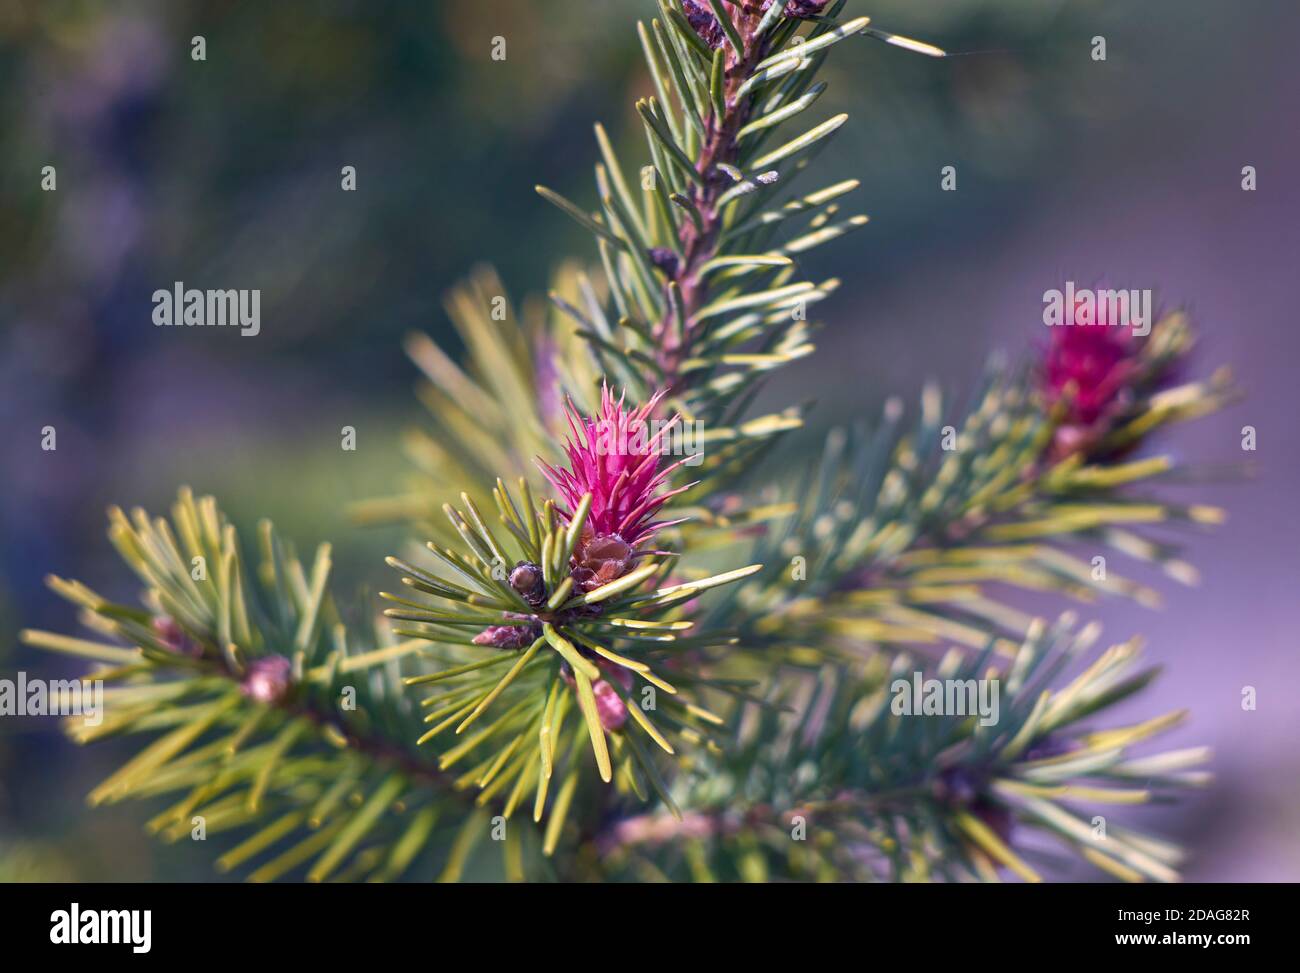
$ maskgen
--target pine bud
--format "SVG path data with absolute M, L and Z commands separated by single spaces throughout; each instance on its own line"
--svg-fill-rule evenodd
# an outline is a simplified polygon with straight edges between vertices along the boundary
M 680 268 L 680 261 L 676 252 L 670 248 L 662 247 L 653 247 L 647 252 L 651 263 L 669 279 L 676 279 Z
M 200 658 L 203 653 L 203 647 L 188 635 L 182 627 L 171 616 L 162 615 L 154 617 L 151 624 L 154 632 L 168 649 L 176 654 L 192 658 Z
M 722 26 L 717 21 L 707 3 L 698 2 L 698 0 L 681 0 L 681 8 L 688 22 L 698 35 L 712 50 L 721 46 L 725 37 Z
M 291 663 L 289 659 L 280 655 L 271 655 L 254 660 L 250 665 L 241 685 L 241 692 L 253 699 L 264 704 L 278 704 L 286 698 L 290 687 Z
M 788 0 L 783 11 L 786 17 L 805 19 L 821 15 L 829 0 Z M 764 10 L 771 6 L 771 0 L 764 4 Z
M 809 19 L 820 15 L 828 4 L 830 0 L 787 0 L 783 10 L 784 16 L 799 19 Z M 774 0 L 764 0 L 757 8 L 760 12 L 765 12 L 771 7 Z M 746 9 L 755 9 L 747 3 Z
M 606 731 L 616 731 L 621 729 L 629 718 L 625 702 L 611 684 L 602 679 L 596 681 L 592 686 L 597 712 L 603 727 Z
M 575 549 L 572 575 L 576 586 L 583 591 L 590 591 L 621 577 L 633 555 L 633 549 L 617 534 L 591 534 L 584 530 L 583 535 Z
M 598 678 L 592 681 L 592 690 L 595 701 L 597 714 L 604 729 L 609 732 L 619 731 L 625 725 L 628 717 L 627 706 L 618 691 L 607 680 Z M 633 684 L 632 675 L 627 669 L 601 660 L 596 663 L 608 676 L 622 687 L 624 692 L 630 692 Z M 561 667 L 561 677 L 571 687 L 577 687 L 571 668 L 566 661 Z
M 523 625 L 503 625 L 499 626 L 489 626 L 472 638 L 473 644 L 488 646 L 503 649 L 519 649 L 530 645 L 535 641 L 539 634 L 535 626 Z
M 520 561 L 515 565 L 509 577 L 509 582 L 512 588 L 522 597 L 529 606 L 535 609 L 540 607 L 547 601 L 547 593 L 542 570 L 539 566 L 530 562 Z

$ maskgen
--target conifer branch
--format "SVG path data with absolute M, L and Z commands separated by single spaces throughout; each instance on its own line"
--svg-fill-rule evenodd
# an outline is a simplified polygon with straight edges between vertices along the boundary
M 1009 652 L 1033 620 L 987 593 L 989 585 L 1009 585 L 1091 602 L 1097 595 L 1126 596 L 1151 606 L 1159 605 L 1159 592 L 1126 579 L 1103 555 L 1119 554 L 1157 564 L 1175 581 L 1194 584 L 1197 573 L 1168 542 L 1153 542 L 1140 532 L 1148 524 L 1202 527 L 1222 522 L 1222 511 L 1202 504 L 1177 504 L 1136 492 L 1141 486 L 1196 476 L 1162 455 L 1133 460 L 1130 453 L 1154 429 L 1220 409 L 1238 395 L 1224 372 L 1209 380 L 1167 387 L 1193 345 L 1186 317 L 1175 313 L 1158 321 L 1134 365 L 1124 398 L 1087 433 L 1094 446 L 1060 454 L 1057 446 L 1075 421 L 1068 395 L 1048 403 L 1034 370 L 994 368 L 965 419 L 949 423 L 940 391 L 927 388 L 915 428 L 904 429 L 901 403 L 890 402 L 876 431 L 831 434 L 822 460 L 791 493 L 805 499 L 794 516 L 762 533 L 750 555 L 768 566 L 744 594 L 756 625 L 741 630 L 742 641 L 765 646 L 851 646 L 866 640 L 883 646 L 954 641 L 978 650 L 989 636 L 1010 640 L 1001 646 Z M 712 609 L 733 625 L 735 606 L 723 602 Z M 1083 560 L 1072 550 L 1081 544 L 1091 551 Z
M 873 436 L 831 437 L 824 462 L 793 492 L 799 503 L 748 502 L 724 491 L 733 483 L 754 494 L 742 475 L 777 433 L 799 426 L 798 409 L 747 426 L 737 421 L 763 372 L 811 349 L 802 319 L 789 310 L 828 295 L 836 285 L 794 281 L 786 260 L 865 222 L 830 223 L 839 199 L 857 183 L 839 183 L 780 205 L 747 203 L 781 180 L 779 171 L 756 171 L 818 146 L 841 125 L 837 117 L 766 153 L 760 146 L 776 126 L 814 104 L 822 90 L 811 81 L 829 46 L 860 32 L 925 54 L 941 51 L 851 22 L 844 28 L 823 20 L 794 49 L 795 17 L 771 34 L 778 12 L 743 8 L 732 25 L 740 42 L 694 3 L 640 30 L 658 97 L 639 104 L 656 168 L 655 196 L 641 222 L 608 138 L 597 129 L 603 162 L 596 170 L 604 211 L 591 218 L 617 238 L 599 244 L 618 325 L 602 310 L 599 295 L 580 273 L 561 278 L 552 302 L 577 328 L 553 318 L 541 323 L 535 372 L 555 374 L 553 351 L 575 336 L 588 342 L 595 374 L 629 374 L 676 380 L 673 401 L 689 415 L 727 416 L 733 424 L 712 430 L 717 448 L 698 472 L 705 485 L 690 494 L 703 502 L 682 509 L 693 519 L 674 532 L 686 547 L 740 542 L 757 532 L 751 560 L 767 565 L 758 575 L 690 616 L 704 631 L 734 631 L 737 650 L 703 658 L 729 726 L 740 717 L 754 686 L 784 687 L 810 664 L 845 666 L 845 683 L 886 657 L 903 660 L 908 646 L 947 643 L 1002 659 L 1017 658 L 1037 622 L 987 593 L 988 586 L 1007 582 L 1087 600 L 1095 593 L 1125 594 L 1154 604 L 1156 592 L 1110 573 L 1096 577 L 1064 547 L 1078 538 L 1158 562 L 1177 580 L 1192 581 L 1195 573 L 1169 546 L 1144 540 L 1132 526 L 1154 521 L 1212 523 L 1220 516 L 1211 509 L 1132 497 L 1133 486 L 1176 472 L 1164 458 L 1127 461 L 1127 454 L 1158 427 L 1220 408 L 1235 396 L 1226 375 L 1172 389 L 1164 387 L 1192 344 L 1183 316 L 1163 319 L 1144 346 L 1121 352 L 1124 374 L 1099 418 L 1074 406 L 1076 393 L 1095 406 L 1098 390 L 1044 385 L 1038 367 L 993 370 L 966 419 L 950 421 L 937 390 L 926 389 L 918 426 L 905 432 L 896 402 Z M 700 823 L 689 774 L 674 783 L 675 803 L 687 807 L 678 834 Z M 979 823 L 964 819 L 961 827 L 1005 868 L 1010 859 Z M 754 244 L 810 213 L 810 230 L 777 248 Z M 790 558 L 806 560 L 806 573 L 791 584 Z M 656 293 L 640 251 L 663 281 Z M 902 763 L 928 774 L 924 754 Z M 955 450 L 941 446 L 947 424 L 953 427 Z
M 855 675 L 853 669 L 826 669 L 784 684 L 791 711 L 754 707 L 741 728 L 725 777 L 702 778 L 697 793 L 683 800 L 694 810 L 679 822 L 649 813 L 617 821 L 592 839 L 595 854 L 613 876 L 655 880 L 763 880 L 777 875 L 808 880 L 935 880 L 996 879 L 1000 867 L 1025 881 L 1040 881 L 1051 863 L 1050 842 L 1059 843 L 1114 877 L 1126 880 L 1174 881 L 1182 853 L 1166 844 L 1121 828 L 1083 810 L 1146 803 L 1174 789 L 1205 784 L 1209 776 L 1195 768 L 1209 756 L 1203 748 L 1135 758 L 1129 748 L 1177 725 L 1186 714 L 1179 712 L 1103 732 L 1085 730 L 1080 722 L 1147 685 L 1152 671 L 1138 669 L 1139 648 L 1133 643 L 1112 647 L 1062 689 L 1047 686 L 1071 662 L 1083 658 L 1100 631 L 1096 625 L 1077 630 L 1068 616 L 1051 629 L 1036 623 L 1008 667 L 997 667 L 991 644 L 974 660 L 950 652 L 934 673 L 964 691 L 998 671 L 1005 691 L 996 725 L 930 708 L 931 687 L 920 702 L 919 675 L 904 656 L 887 669 Z M 907 704 L 906 730 L 899 716 L 899 700 Z M 1024 852 L 1027 834 L 1035 839 L 1032 851 Z M 914 678 L 918 709 L 911 711 Z
M 603 212 L 591 216 L 544 186 L 538 192 L 595 233 L 616 313 L 559 302 L 588 339 L 607 376 L 639 375 L 626 386 L 643 399 L 656 387 L 670 388 L 673 406 L 687 418 L 705 420 L 729 454 L 710 467 L 737 473 L 726 460 L 748 466 L 778 434 L 799 426 L 798 409 L 750 423 L 738 421 L 765 373 L 812 352 L 807 308 L 837 290 L 839 281 L 797 280 L 799 254 L 866 224 L 865 215 L 830 224 L 839 197 L 857 187 L 856 181 L 841 182 L 767 210 L 848 118 L 834 115 L 771 150 L 766 143 L 782 124 L 800 119 L 827 87 L 813 78 L 833 45 L 867 33 L 868 17 L 837 21 L 845 2 L 721 3 L 659 1 L 661 18 L 637 26 L 656 95 L 638 102 L 651 156 L 641 170 L 645 205 L 637 203 L 607 135 L 596 127 L 601 156 L 595 178 Z M 811 231 L 774 246 L 773 232 L 789 218 L 808 214 Z
M 132 734 L 163 734 L 91 791 L 91 805 L 168 796 L 171 802 L 147 827 L 168 842 L 242 833 L 217 860 L 219 870 L 242 869 L 256 882 L 295 873 L 312 880 L 401 877 L 418 858 L 440 857 L 433 845 L 479 819 L 482 807 L 459 780 L 415 749 L 409 737 L 419 718 L 405 698 L 398 673 L 420 656 L 423 640 L 398 641 L 345 628 L 328 588 L 329 545 L 321 545 L 309 571 L 265 521 L 259 532 L 260 563 L 255 574 L 247 571 L 237 532 L 209 497 L 196 498 L 182 489 L 170 520 L 110 510 L 110 539 L 146 588 L 140 609 L 110 602 L 78 582 L 50 577 L 50 587 L 80 608 L 83 623 L 126 647 L 39 631 L 21 633 L 27 644 L 95 661 L 82 685 L 106 684 L 102 723 L 68 718 L 69 733 L 82 744 Z M 517 857 L 534 837 L 522 828 L 507 850 Z M 445 859 L 444 875 L 459 871 L 457 860 Z
M 1004 583 L 1086 601 L 1110 593 L 1155 603 L 1155 592 L 1078 557 L 1073 544 L 1153 561 L 1180 582 L 1195 576 L 1173 547 L 1141 535 L 1142 524 L 1213 525 L 1219 511 L 1141 492 L 1184 473 L 1169 458 L 1133 454 L 1164 426 L 1221 408 L 1236 395 L 1226 374 L 1170 387 L 1193 342 L 1186 319 L 1167 315 L 1140 346 L 1094 329 L 1065 329 L 1042 361 L 991 368 L 971 408 L 959 417 L 928 387 L 914 425 L 892 401 L 876 429 L 834 433 L 803 483 L 754 484 L 754 462 L 802 421 L 803 407 L 747 415 L 766 374 L 813 351 L 807 307 L 835 293 L 839 281 L 803 279 L 802 255 L 867 223 L 838 212 L 855 179 L 794 196 L 789 187 L 846 121 L 843 115 L 802 123 L 826 88 L 815 75 L 830 51 L 863 36 L 936 57 L 940 50 L 841 16 L 845 0 L 659 0 L 659 17 L 637 27 L 655 93 L 637 104 L 649 150 L 634 183 L 598 125 L 595 210 L 539 186 L 540 195 L 593 233 L 603 281 L 570 264 L 559 268 L 547 311 L 534 304 L 499 314 L 506 288 L 486 269 L 452 294 L 448 309 L 468 352 L 460 365 L 426 337 L 407 341 L 439 430 L 408 438 L 417 473 L 405 495 L 364 505 L 362 518 L 406 522 L 427 546 L 390 562 L 408 591 L 383 595 L 393 634 L 361 637 L 345 628 L 328 590 L 328 547 L 307 567 L 265 526 L 256 573 L 212 500 L 182 493 L 171 522 L 112 512 L 110 537 L 146 587 L 143 610 L 109 603 L 77 582 L 52 581 L 91 626 L 128 647 L 28 632 L 29 643 L 95 660 L 93 677 L 115 684 L 110 722 L 77 738 L 165 730 L 93 793 L 96 800 L 179 795 L 150 825 L 175 841 L 198 814 L 213 831 L 252 831 L 219 860 L 223 868 L 261 861 L 251 877 L 395 878 L 430 860 L 447 880 L 463 875 L 492 815 L 505 826 L 501 873 L 510 878 L 1038 879 L 1050 871 L 1021 841 L 1051 836 L 1116 878 L 1172 880 L 1181 853 L 1164 843 L 1109 826 L 1100 840 L 1079 805 L 1143 802 L 1204 780 L 1201 749 L 1138 758 L 1129 749 L 1178 723 L 1180 712 L 1101 732 L 1083 726 L 1151 681 L 1133 642 L 1092 655 L 1098 631 L 1066 617 L 1050 628 L 996 594 Z M 1001 715 L 898 709 L 905 677 L 1004 690 Z M 658 420 L 703 426 L 699 456 L 663 464 Z M 1077 341 L 1105 374 L 1071 368 Z M 803 844 L 792 830 L 812 825 L 817 839 Z

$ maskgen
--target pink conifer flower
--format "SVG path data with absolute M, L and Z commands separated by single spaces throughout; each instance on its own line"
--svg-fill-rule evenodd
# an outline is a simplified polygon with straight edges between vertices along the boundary
M 1091 449 L 1108 430 L 1115 418 L 1131 401 L 1133 383 L 1140 369 L 1139 345 L 1128 322 L 1110 322 L 1104 305 L 1097 309 L 1099 320 L 1090 324 L 1070 323 L 1054 328 L 1052 338 L 1045 352 L 1041 370 L 1041 388 L 1050 407 L 1069 394 L 1066 411 L 1052 444 L 1052 456 L 1058 459 L 1075 452 Z
M 658 531 L 682 521 L 655 521 L 656 514 L 667 500 L 689 488 L 692 484 L 670 490 L 661 489 L 682 461 L 660 467 L 665 440 L 680 418 L 675 416 L 663 423 L 650 419 L 666 391 L 660 390 L 638 408 L 626 409 L 622 395 L 616 401 L 607 386 L 602 387 L 600 410 L 592 417 L 582 417 L 571 401 L 565 403 L 572 436 L 565 442 L 569 467 L 557 469 L 539 459 L 539 466 L 560 497 L 559 514 L 568 521 L 586 494 L 592 494 L 591 507 L 571 563 L 571 572 L 578 589 L 588 591 L 621 577 L 634 557 L 650 552 L 638 549 Z

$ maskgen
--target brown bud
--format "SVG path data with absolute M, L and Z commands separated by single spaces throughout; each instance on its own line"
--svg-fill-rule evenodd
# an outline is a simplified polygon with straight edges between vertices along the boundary
M 548 599 L 542 570 L 539 566 L 530 562 L 520 561 L 515 566 L 509 575 L 509 582 L 511 586 L 525 601 L 531 608 L 538 608 Z
M 583 591 L 591 591 L 618 578 L 625 572 L 633 554 L 633 549 L 617 534 L 601 534 L 591 535 L 586 532 L 575 550 L 574 557 L 575 564 L 572 573 L 576 585 Z
M 489 626 L 473 637 L 472 642 L 477 645 L 482 645 L 505 649 L 518 649 L 532 644 L 538 636 L 535 626 L 523 625 L 504 625 L 500 626 Z

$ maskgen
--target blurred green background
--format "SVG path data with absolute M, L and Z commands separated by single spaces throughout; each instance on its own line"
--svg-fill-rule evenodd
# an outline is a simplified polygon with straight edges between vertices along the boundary
M 216 495 L 239 522 L 268 516 L 304 546 L 334 541 L 337 591 L 386 583 L 382 557 L 404 541 L 397 530 L 356 528 L 344 512 L 349 502 L 393 491 L 405 468 L 399 437 L 422 417 L 399 341 L 414 328 L 453 342 L 440 299 L 478 261 L 494 263 L 515 299 L 540 291 L 561 256 L 595 257 L 589 238 L 533 194 L 537 182 L 591 205 L 592 121 L 603 120 L 632 160 L 645 150 L 631 104 L 648 89 L 633 23 L 654 13 L 649 0 L 440 0 L 434 3 L 0 0 L 0 484 L 0 669 L 70 675 L 62 661 L 13 647 L 18 627 L 72 628 L 72 618 L 40 582 L 52 570 L 124 599 L 135 595 L 102 534 L 107 503 L 164 508 L 181 482 Z M 817 397 L 817 426 L 875 410 L 886 394 L 912 395 L 930 375 L 961 392 L 991 349 L 1033 350 L 1043 291 L 1067 278 L 1157 289 L 1166 303 L 1191 305 L 1206 333 L 1205 365 L 1233 360 L 1251 394 L 1250 414 L 1213 418 L 1175 444 L 1189 455 L 1232 459 L 1237 426 L 1295 411 L 1285 355 L 1298 352 L 1287 285 L 1297 263 L 1295 73 L 1296 4 L 1240 3 L 850 0 L 880 27 L 935 42 L 955 55 L 936 62 L 864 40 L 836 50 L 818 117 L 848 110 L 853 118 L 821 157 L 819 185 L 853 175 L 865 184 L 848 202 L 873 217 L 862 233 L 817 252 L 818 274 L 846 280 L 826 309 L 821 353 L 778 377 L 768 402 Z M 1212 599 L 1175 591 L 1167 617 L 1117 605 L 1105 611 L 1113 637 L 1146 630 L 1172 673 L 1143 714 L 1163 703 L 1197 708 L 1187 742 L 1220 746 L 1222 787 L 1164 823 L 1200 850 L 1192 878 L 1273 878 L 1298 875 L 1293 703 L 1266 698 L 1252 724 L 1234 707 L 1240 684 L 1296 680 L 1294 646 L 1276 634 L 1294 626 L 1296 433 L 1277 425 L 1260 447 L 1268 481 L 1206 496 L 1245 513 L 1228 532 L 1194 546 Z M 82 796 L 129 749 L 113 743 L 80 752 L 58 736 L 52 720 L 0 723 L 0 878 L 214 879 L 208 854 L 157 845 L 141 832 L 139 807 L 88 812 Z M 152 327 L 150 294 L 179 280 L 190 286 L 262 290 L 262 334 Z M 1238 187 L 1241 164 L 1258 165 L 1262 191 L 1250 197 Z M 939 192 L 939 169 L 958 167 L 958 193 Z M 357 192 L 340 191 L 341 166 L 357 167 Z M 58 451 L 39 451 L 44 425 L 58 428 Z M 343 425 L 357 428 L 357 451 L 338 449 Z M 57 192 L 39 190 L 44 165 L 57 167 Z M 1096 35 L 1107 38 L 1107 62 L 1089 57 Z M 207 61 L 190 59 L 193 36 L 205 38 Z M 506 60 L 489 57 L 495 36 L 506 38 Z

